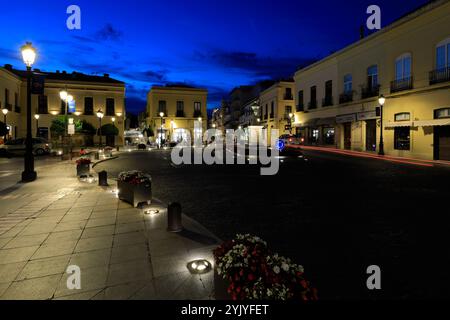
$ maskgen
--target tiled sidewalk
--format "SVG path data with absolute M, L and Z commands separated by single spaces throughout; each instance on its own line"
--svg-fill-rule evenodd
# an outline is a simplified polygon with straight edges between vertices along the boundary
M 75 177 L 72 165 L 62 164 L 71 170 L 65 178 L 59 175 L 47 180 L 58 189 L 46 193 L 39 190 L 41 197 L 26 202 L 0 218 L 0 225 L 10 222 L 7 232 L 0 229 L 0 299 L 213 299 L 213 272 L 201 276 L 191 275 L 185 266 L 189 261 L 199 258 L 205 258 L 212 262 L 212 249 L 217 246 L 218 240 L 206 230 L 195 222 L 185 217 L 183 221 L 186 231 L 176 234 L 166 232 L 167 219 L 165 206 L 155 201 L 152 205 L 161 212 L 156 215 L 149 215 L 117 199 L 111 188 L 102 188 L 95 185 L 78 182 Z M 78 265 L 81 270 L 81 290 L 69 290 L 66 284 L 68 275 L 65 271 L 69 265 Z M 58 180 L 67 179 L 69 175 L 72 182 L 70 188 L 62 187 Z M 30 192 L 33 184 L 29 184 L 23 191 Z

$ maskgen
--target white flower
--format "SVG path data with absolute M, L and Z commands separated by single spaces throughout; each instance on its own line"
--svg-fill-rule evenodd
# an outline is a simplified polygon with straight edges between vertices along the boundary
M 281 273 L 280 272 L 280 268 L 277 266 L 276 265 L 273 269 L 273 271 L 277 274 Z
M 286 273 L 289 269 L 289 265 L 286 263 L 282 263 L 281 267 Z

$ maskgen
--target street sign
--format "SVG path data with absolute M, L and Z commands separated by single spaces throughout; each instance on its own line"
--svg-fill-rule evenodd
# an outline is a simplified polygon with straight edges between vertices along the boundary
M 68 134 L 70 135 L 74 135 L 75 133 L 75 125 L 73 124 L 69 124 L 68 127 Z

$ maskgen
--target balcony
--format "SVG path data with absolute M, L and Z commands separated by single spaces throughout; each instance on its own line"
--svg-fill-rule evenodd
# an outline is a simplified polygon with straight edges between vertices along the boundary
M 353 92 L 344 92 L 344 93 L 340 95 L 339 99 L 339 103 L 341 104 L 348 103 L 353 101 Z
M 304 105 L 303 103 L 296 106 L 296 111 L 299 112 L 303 112 L 304 110 Z
M 185 117 L 185 115 L 184 111 L 178 110 L 177 109 L 176 116 L 177 117 Z
M 329 97 L 325 97 L 322 101 L 322 107 L 332 106 L 333 104 L 333 97 L 331 96 L 327 96 Z
M 291 94 L 285 94 L 284 96 L 284 100 L 294 100 L 293 95 Z
M 396 80 L 391 82 L 390 87 L 390 89 L 391 93 L 400 92 L 400 91 L 409 90 L 413 88 L 413 78 L 411 77 L 407 77 L 407 78 Z
M 317 100 L 313 100 L 309 102 L 308 105 L 308 109 L 313 109 L 317 108 Z
M 202 117 L 202 112 L 199 110 L 195 110 L 193 116 L 194 118 L 198 117 Z
M 446 68 L 442 68 L 434 70 L 429 73 L 429 81 L 430 85 L 436 84 L 450 81 L 450 67 L 444 67 Z
M 379 93 L 380 85 L 375 85 L 377 86 L 362 88 L 361 95 L 361 99 L 365 99 L 373 97 L 378 97 L 379 95 Z

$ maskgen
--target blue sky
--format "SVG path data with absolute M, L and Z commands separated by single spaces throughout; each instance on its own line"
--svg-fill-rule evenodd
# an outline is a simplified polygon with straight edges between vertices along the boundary
M 323 0 L 310 1 L 292 0 L 168 0 L 163 1 L 143 0 L 110 1 L 100 0 L 42 0 L 38 1 L 23 0 L 3 2 L 0 23 L 0 64 L 10 63 L 17 68 L 22 68 L 19 49 L 25 41 L 31 41 L 40 52 L 35 67 L 47 71 L 63 70 L 102 74 L 106 73 L 127 83 L 127 110 L 136 113 L 144 110 L 147 91 L 152 85 L 179 82 L 207 88 L 209 92 L 208 109 L 217 106 L 222 98 L 235 86 L 252 83 L 263 79 L 284 77 L 293 74 L 298 67 L 325 56 L 357 40 L 359 36 L 359 26 L 365 23 L 367 7 L 372 4 L 380 5 L 382 12 L 382 27 L 406 13 L 427 2 L 426 0 L 335 1 Z M 82 16 L 82 30 L 69 30 L 66 26 L 66 8 L 72 4 L 80 5 Z

